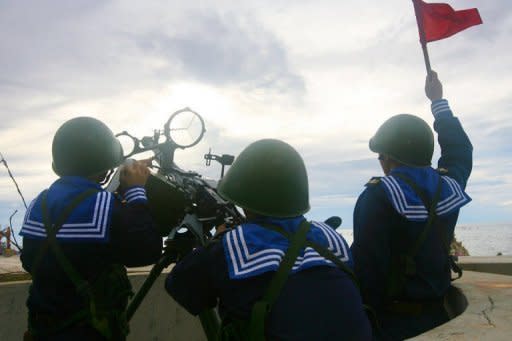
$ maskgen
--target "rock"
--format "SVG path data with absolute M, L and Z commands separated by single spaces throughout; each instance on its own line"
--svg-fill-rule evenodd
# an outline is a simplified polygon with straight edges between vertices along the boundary
M 455 235 L 454 238 L 451 244 L 450 249 L 450 253 L 451 255 L 460 256 L 469 256 L 469 252 L 467 250 L 462 244 L 462 243 L 456 240 Z

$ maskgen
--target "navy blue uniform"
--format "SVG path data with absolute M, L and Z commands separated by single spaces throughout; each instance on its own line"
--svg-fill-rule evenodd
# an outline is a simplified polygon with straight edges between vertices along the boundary
M 392 170 L 388 176 L 371 180 L 358 199 L 354 212 L 354 241 L 351 247 L 354 257 L 356 274 L 361 282 L 366 303 L 375 308 L 384 330 L 392 339 L 402 339 L 416 334 L 446 321 L 447 317 L 440 304 L 440 309 L 430 309 L 419 315 L 395 315 L 386 309 L 390 303 L 387 291 L 392 259 L 401 252 L 405 253 L 416 241 L 425 227 L 428 214 L 424 204 L 411 187 L 400 179 L 397 174 L 406 175 L 432 200 L 441 176 L 441 192 L 436 211 L 438 217 L 415 257 L 416 267 L 416 274 L 408 278 L 402 293 L 392 299 L 401 301 L 431 303 L 441 301 L 450 285 L 450 268 L 446 245 L 452 241 L 460 208 L 471 200 L 464 191 L 472 166 L 472 146 L 459 121 L 453 115 L 446 100 L 438 100 L 431 105 L 435 117 L 434 128 L 438 135 L 441 152 L 437 171 L 430 167 L 399 167 Z
M 191 313 L 195 315 L 208 308 L 219 307 L 219 313 L 224 323 L 228 323 L 233 320 L 249 320 L 254 303 L 262 297 L 288 246 L 288 240 L 276 232 L 264 228 L 254 223 L 246 223 L 224 234 L 221 240 L 195 250 L 176 265 L 166 280 L 166 289 L 175 300 Z M 302 250 L 293 267 L 292 272 L 272 309 L 265 326 L 267 338 L 275 340 L 366 340 L 371 339 L 371 327 L 364 311 L 359 291 L 348 275 L 310 248 Z M 344 239 L 327 225 L 323 223 L 313 222 L 312 228 L 308 233 L 307 238 L 328 248 L 341 260 L 351 268 L 352 260 L 349 248 Z M 280 226 L 289 232 L 296 232 L 303 217 L 286 219 L 266 218 L 265 222 L 269 222 Z
M 124 204 L 111 193 L 105 191 L 97 184 L 83 177 L 65 176 L 53 183 L 47 193 L 47 206 L 50 218 L 53 223 L 62 211 L 76 195 L 92 188 L 99 191 L 83 201 L 73 212 L 57 234 L 57 239 L 65 255 L 79 274 L 91 284 L 110 264 L 121 264 L 127 266 L 140 266 L 152 264 L 159 259 L 162 249 L 162 240 L 154 225 L 150 215 L 144 188 L 140 187 L 132 187 L 124 193 Z M 84 308 L 84 300 L 57 261 L 52 250 L 48 249 L 34 269 L 34 263 L 46 238 L 46 233 L 42 223 L 41 195 L 39 195 L 28 208 L 20 234 L 23 236 L 23 251 L 21 257 L 23 266 L 34 278 L 27 302 L 29 313 L 35 316 L 49 317 L 53 320 L 63 319 Z M 51 340 L 68 339 L 81 340 L 102 339 L 100 335 L 90 326 L 79 325 L 71 327 L 52 337 Z

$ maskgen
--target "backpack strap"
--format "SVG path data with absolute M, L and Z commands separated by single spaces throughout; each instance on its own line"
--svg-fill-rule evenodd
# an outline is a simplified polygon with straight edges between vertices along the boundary
M 57 259 L 57 260 L 77 289 L 78 293 L 86 293 L 89 295 L 90 288 L 87 281 L 83 280 L 82 276 L 77 272 L 63 252 L 62 249 L 57 241 L 57 234 L 74 209 L 88 197 L 98 192 L 98 189 L 90 189 L 81 193 L 74 198 L 69 205 L 65 207 L 61 214 L 59 215 L 54 224 L 51 223 L 47 206 L 47 190 L 43 194 L 41 205 L 44 226 L 47 234 L 47 243 L 54 253 Z
M 247 338 L 252 341 L 259 341 L 265 339 L 265 321 L 274 303 L 277 299 L 288 277 L 289 273 L 293 266 L 300 250 L 306 247 L 311 247 L 323 257 L 331 261 L 347 274 L 359 289 L 359 284 L 353 271 L 332 252 L 327 248 L 321 245 L 306 239 L 307 232 L 310 228 L 311 224 L 304 220 L 300 224 L 299 230 L 295 233 L 290 233 L 278 225 L 267 223 L 258 223 L 260 226 L 280 234 L 290 241 L 290 245 L 288 249 L 262 300 L 255 303 L 251 315 L 250 321 L 246 321 L 238 320 L 222 326 L 219 340 L 237 340 Z M 364 307 L 369 317 L 376 321 L 376 317 L 375 313 L 371 307 L 365 305 Z
M 89 302 L 89 307 L 80 310 L 63 321 L 50 326 L 46 332 L 55 332 L 63 329 L 74 323 L 83 319 L 89 317 L 92 325 L 96 329 L 106 337 L 109 338 L 111 333 L 108 327 L 108 322 L 105 318 L 101 320 L 97 318 L 96 307 L 91 288 L 88 282 L 78 273 L 64 253 L 57 240 L 57 234 L 76 207 L 86 199 L 92 195 L 98 193 L 98 189 L 91 188 L 79 194 L 66 206 L 53 224 L 50 219 L 47 204 L 47 189 L 42 194 L 41 207 L 43 222 L 46 231 L 47 237 L 36 258 L 33 267 L 32 272 L 35 276 L 35 270 L 49 247 L 52 250 L 58 262 L 68 277 L 74 285 L 78 293 L 84 297 Z M 33 331 L 34 334 L 39 334 L 38 331 Z
M 53 234 L 51 226 L 47 207 L 47 194 L 48 190 L 46 188 L 41 194 L 41 207 L 43 222 L 47 235 L 47 239 L 43 242 L 37 255 L 33 263 L 32 268 L 32 277 L 35 277 L 37 268 L 51 243 L 55 243 L 50 241 L 50 235 Z M 95 189 L 90 189 L 84 192 L 77 196 L 66 206 L 57 219 L 54 226 L 58 227 L 54 232 L 55 236 L 53 238 L 54 240 L 58 231 L 64 223 L 69 217 L 73 210 L 84 200 L 89 196 L 99 191 Z
M 313 248 L 319 255 L 332 262 L 341 270 L 348 275 L 358 290 L 361 291 L 360 283 L 352 269 L 349 267 L 335 255 L 332 251 L 325 247 L 319 244 L 309 240 L 305 240 L 304 246 Z M 369 305 L 363 304 L 363 307 L 369 319 L 372 324 L 376 329 L 380 329 L 380 327 L 375 310 Z M 275 232 L 279 233 L 289 239 L 291 240 L 292 234 L 285 230 L 280 226 L 267 223 L 260 223 L 260 225 Z
M 388 287 L 387 289 L 389 297 L 395 297 L 401 293 L 405 286 L 406 278 L 408 276 L 412 276 L 416 274 L 416 263 L 414 259 L 432 227 L 437 216 L 436 209 L 440 197 L 442 186 L 442 179 L 439 175 L 436 191 L 431 201 L 430 201 L 425 193 L 407 176 L 403 174 L 392 174 L 402 180 L 416 193 L 423 203 L 428 212 L 428 219 L 421 233 L 409 249 L 404 253 L 400 254 L 398 262 L 392 262 L 392 267 L 388 281 Z M 445 247 L 448 247 L 446 238 L 443 233 L 441 239 Z
M 319 244 L 309 240 L 304 241 L 304 247 L 311 247 L 323 257 L 331 261 L 336 265 L 349 276 L 357 287 L 360 288 L 359 283 L 354 272 L 331 251 L 327 248 Z M 292 238 L 292 234 L 285 230 L 281 227 L 277 225 L 266 223 L 259 223 L 259 225 L 278 233 L 290 240 Z
M 432 200 L 430 201 L 424 191 L 417 186 L 410 178 L 403 174 L 393 174 L 397 177 L 404 181 L 418 196 L 428 211 L 428 218 L 425 227 L 419 237 L 412 246 L 409 250 L 408 255 L 414 256 L 418 253 L 419 249 L 424 242 L 432 226 L 437 215 L 436 211 L 437 205 L 439 201 L 440 196 L 442 187 L 442 178 L 439 176 L 435 194 Z M 448 242 L 445 235 L 442 234 L 441 240 L 448 251 L 449 249 Z
M 300 251 L 304 246 L 307 234 L 311 226 L 305 219 L 300 224 L 298 231 L 289 238 L 289 247 L 284 256 L 262 299 L 254 304 L 249 325 L 249 339 L 253 341 L 265 340 L 265 321 L 267 316 L 278 297 L 288 278 L 290 272 Z

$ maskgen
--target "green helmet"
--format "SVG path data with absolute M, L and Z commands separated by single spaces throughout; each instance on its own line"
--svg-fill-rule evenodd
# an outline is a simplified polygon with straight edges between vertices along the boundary
M 370 139 L 369 146 L 370 150 L 376 153 L 384 154 L 389 156 L 395 160 L 406 165 L 418 167 L 430 166 L 434 148 L 434 137 L 431 129 L 427 123 L 419 117 L 408 114 L 399 114 L 390 118 L 381 125 L 374 136 Z
M 310 207 L 309 202 L 308 180 L 305 165 L 301 157 L 295 149 L 283 141 L 272 139 L 264 139 L 252 143 L 242 151 L 218 186 L 218 192 L 228 200 L 239 206 L 261 215 L 284 218 L 298 216 L 308 211 Z
M 87 117 L 77 117 L 66 121 L 57 131 L 52 142 L 53 169 L 57 175 L 62 176 L 70 175 L 85 176 L 94 175 L 113 168 L 122 163 L 123 159 L 123 152 L 121 144 L 115 137 L 111 130 L 103 123 L 95 118 Z

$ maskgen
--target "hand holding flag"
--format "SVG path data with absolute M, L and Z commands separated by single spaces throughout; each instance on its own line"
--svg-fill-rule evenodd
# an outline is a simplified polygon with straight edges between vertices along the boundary
M 429 75 L 427 75 L 427 76 L 425 84 L 425 93 L 428 98 L 433 102 L 442 99 L 443 95 L 443 89 L 442 84 L 438 78 L 438 76 L 436 72 L 432 70 L 431 71 Z

